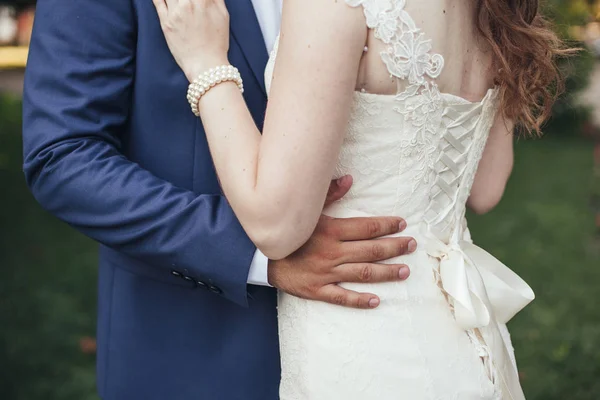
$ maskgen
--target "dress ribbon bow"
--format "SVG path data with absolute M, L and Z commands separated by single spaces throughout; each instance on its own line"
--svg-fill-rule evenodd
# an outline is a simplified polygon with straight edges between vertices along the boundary
M 462 240 L 454 244 L 446 244 L 437 238 L 430 237 L 426 248 L 428 255 L 441 259 L 439 272 L 442 287 L 452 301 L 455 318 L 460 327 L 466 330 L 489 326 L 491 318 L 495 318 L 497 322 L 504 324 L 534 299 L 534 293 L 527 283 L 510 269 L 490 254 L 481 248 L 468 241 Z

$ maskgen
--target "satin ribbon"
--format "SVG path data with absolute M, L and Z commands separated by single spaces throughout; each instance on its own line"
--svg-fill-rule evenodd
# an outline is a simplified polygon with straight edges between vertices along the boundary
M 533 291 L 524 280 L 493 256 L 479 247 L 468 241 L 462 240 L 454 244 L 447 244 L 430 234 L 425 249 L 429 255 L 440 259 L 440 276 L 442 287 L 451 299 L 454 309 L 455 318 L 460 327 L 465 330 L 485 327 L 489 325 L 492 318 L 503 325 L 535 298 Z

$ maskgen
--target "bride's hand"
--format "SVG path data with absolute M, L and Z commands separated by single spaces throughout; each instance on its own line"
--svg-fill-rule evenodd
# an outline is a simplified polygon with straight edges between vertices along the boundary
M 229 44 L 229 16 L 224 0 L 153 0 L 168 46 L 176 61 L 190 81 L 195 79 L 206 70 L 218 66 L 228 64 L 227 55 Z

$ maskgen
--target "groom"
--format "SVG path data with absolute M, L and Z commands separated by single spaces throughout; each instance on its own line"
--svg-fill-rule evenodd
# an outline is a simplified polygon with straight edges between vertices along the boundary
M 98 318 L 98 387 L 103 400 L 274 400 L 278 398 L 279 364 L 275 291 L 268 284 L 302 297 L 349 306 L 368 307 L 368 301 L 335 285 L 339 281 L 389 281 L 407 278 L 398 267 L 372 263 L 405 253 L 410 238 L 398 238 L 391 247 L 372 239 L 399 231 L 399 219 L 337 220 L 323 218 L 307 245 L 283 261 L 267 261 L 250 242 L 221 193 L 200 120 L 191 113 L 185 97 L 188 82 L 172 58 L 164 39 L 151 0 L 39 0 L 24 88 L 24 167 L 28 184 L 37 200 L 49 211 L 102 244 L 100 248 Z M 256 14 L 251 0 L 227 1 L 233 26 L 229 60 L 241 70 L 246 89 L 245 98 L 257 123 L 260 127 L 267 104 L 262 72 L 278 29 L 280 8 L 277 0 L 255 0 Z M 331 191 L 337 199 L 350 187 L 347 179 Z

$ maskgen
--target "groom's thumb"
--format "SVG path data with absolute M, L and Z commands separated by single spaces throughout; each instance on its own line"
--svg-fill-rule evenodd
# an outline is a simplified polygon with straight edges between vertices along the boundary
M 325 207 L 329 206 L 334 202 L 339 200 L 345 196 L 351 188 L 353 181 L 352 176 L 346 175 L 331 182 L 327 195 L 325 203 Z

